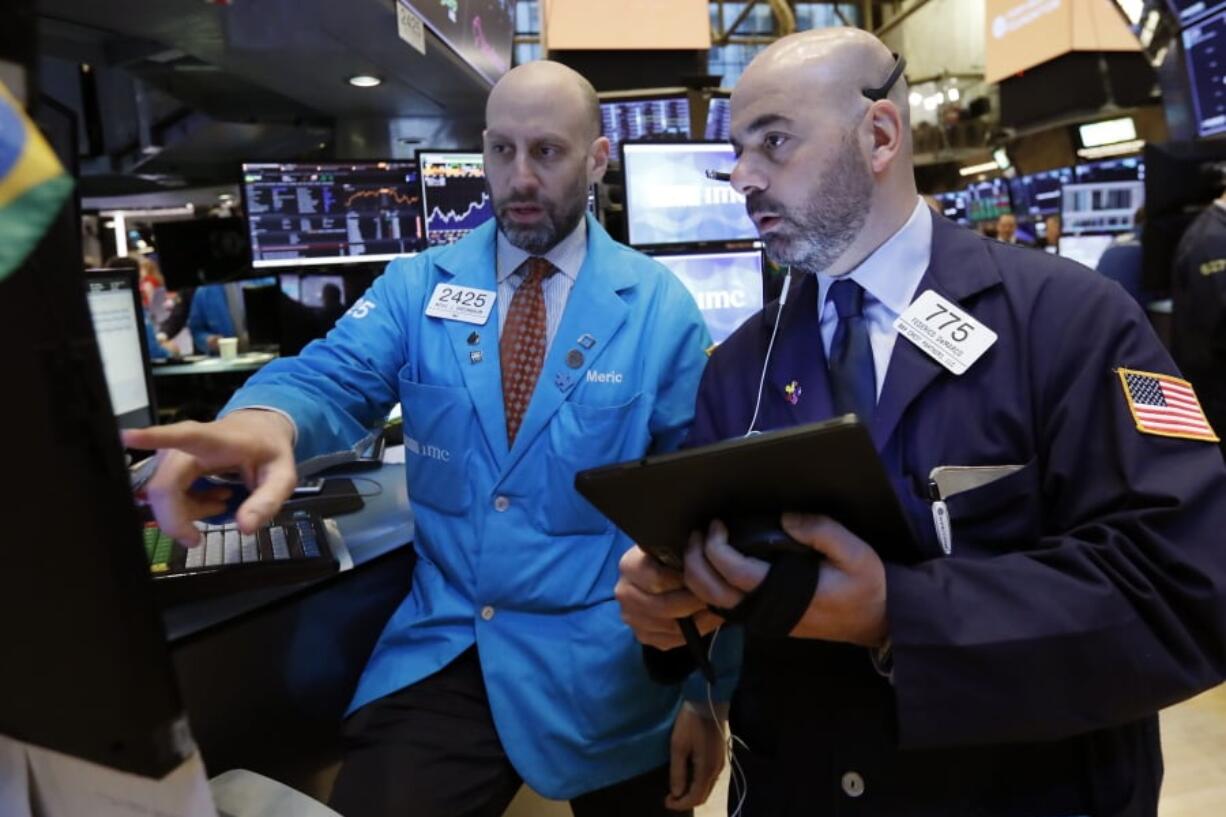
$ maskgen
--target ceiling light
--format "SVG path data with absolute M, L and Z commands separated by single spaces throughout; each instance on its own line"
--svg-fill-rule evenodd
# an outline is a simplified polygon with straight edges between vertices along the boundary
M 922 94 L 917 91 L 912 91 L 909 97 L 909 101 L 912 106 L 919 106 L 923 102 L 923 98 Z
M 1124 155 L 1141 151 L 1145 145 L 1145 140 L 1138 139 L 1132 141 L 1091 148 L 1083 148 L 1076 151 L 1079 157 L 1092 160 L 1106 157 Z
M 962 176 L 970 176 L 997 170 L 999 169 L 996 161 L 993 161 L 984 163 L 960 168 L 958 173 Z
M 373 75 L 359 74 L 348 78 L 348 83 L 355 87 L 364 88 L 371 88 L 382 84 L 382 79 Z
M 960 91 L 956 88 L 950 88 L 947 92 L 947 96 L 950 102 L 957 102 L 960 97 Z

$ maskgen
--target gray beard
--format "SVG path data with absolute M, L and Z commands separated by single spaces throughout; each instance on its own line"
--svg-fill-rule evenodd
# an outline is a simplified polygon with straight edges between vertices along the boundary
M 872 176 L 857 149 L 852 135 L 847 139 L 819 185 L 795 217 L 780 213 L 784 226 L 763 238 L 767 254 L 777 264 L 790 266 L 807 273 L 818 273 L 828 268 L 847 251 L 862 230 L 870 211 L 873 188 Z
M 534 256 L 544 255 L 575 229 L 584 215 L 587 203 L 587 188 L 585 184 L 582 198 L 575 200 L 577 204 L 562 212 L 555 217 L 553 213 L 547 211 L 547 220 L 536 226 L 520 226 L 504 220 L 498 215 L 499 208 L 495 207 L 495 216 L 499 229 L 511 244 Z

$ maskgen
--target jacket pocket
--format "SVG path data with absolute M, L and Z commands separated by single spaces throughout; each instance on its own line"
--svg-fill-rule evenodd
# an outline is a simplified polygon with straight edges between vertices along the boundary
M 1003 477 L 954 495 L 945 500 L 953 527 L 954 555 L 968 551 L 990 555 L 1033 547 L 1042 533 L 1042 514 L 1040 475 L 1037 457 Z
M 466 388 L 426 385 L 411 381 L 402 375 L 399 383 L 403 414 L 408 493 L 411 503 L 420 503 L 449 514 L 464 514 L 471 505 L 473 491 L 468 476 L 468 459 L 475 429 L 475 412 Z
M 549 449 L 545 462 L 546 490 L 540 504 L 542 529 L 553 535 L 593 534 L 608 531 L 613 524 L 574 489 L 575 476 L 579 471 L 612 463 L 628 457 L 641 455 L 646 447 L 645 421 L 638 412 L 643 402 L 641 392 L 625 403 L 613 406 L 595 406 L 567 401 L 562 403 L 557 414 L 548 427 Z

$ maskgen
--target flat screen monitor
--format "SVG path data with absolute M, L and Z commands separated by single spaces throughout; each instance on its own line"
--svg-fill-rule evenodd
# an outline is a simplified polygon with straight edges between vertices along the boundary
M 1040 218 L 1061 213 L 1063 185 L 1073 181 L 1073 168 L 1064 167 L 1021 176 L 1010 181 L 1013 208 L 1016 215 L 1020 217 Z
M 492 83 L 510 68 L 515 30 L 515 0 L 396 0 L 410 9 L 445 43 L 485 79 Z
M 1144 161 L 1137 156 L 1075 166 L 1074 181 L 1064 185 L 1062 193 L 1062 229 L 1065 234 L 1126 232 L 1134 228 L 1136 210 L 1144 204 L 1145 176 Z
M 1185 26 L 1219 10 L 1226 9 L 1226 0 L 1167 0 L 1172 11 L 1181 26 Z
M 120 428 L 140 428 L 155 424 L 156 415 L 143 313 L 141 307 L 135 272 L 124 270 L 101 269 L 88 271 L 86 275 L 87 301 L 113 412 Z
M 153 226 L 153 238 L 159 264 L 168 288 L 172 291 L 209 284 L 226 283 L 252 276 L 250 244 L 245 219 L 238 217 L 227 217 L 155 222 Z
M 968 211 L 969 193 L 963 190 L 933 194 L 933 198 L 937 201 L 941 209 L 941 214 L 959 224 L 965 225 L 970 223 Z
M 628 240 L 631 245 L 643 247 L 752 240 L 758 238 L 758 231 L 746 212 L 745 199 L 727 182 L 707 178 L 706 171 L 729 172 L 736 161 L 731 144 L 703 142 L 666 143 L 624 143 L 622 159 L 623 165 L 625 206 Z
M 426 242 L 430 247 L 454 243 L 493 216 L 493 210 L 485 180 L 482 154 L 478 152 L 450 152 L 418 151 L 417 160 L 421 170 L 422 200 L 425 215 Z
M 1005 214 L 1012 213 L 1009 186 L 1005 179 L 997 178 L 971 185 L 968 189 L 968 216 L 971 222 L 988 221 L 994 220 Z
M 259 268 L 382 262 L 425 249 L 420 180 L 416 162 L 412 160 L 318 164 L 272 163 L 247 163 L 242 166 L 243 192 L 249 230 L 253 267 Z
M 674 140 L 691 138 L 691 113 L 688 93 L 682 89 L 601 94 L 602 134 L 611 141 L 611 156 L 618 156 L 621 143 L 632 140 L 661 139 Z
M 670 269 L 690 291 L 704 317 L 714 342 L 721 343 L 747 319 L 763 308 L 763 260 L 761 250 L 668 255 L 656 255 L 656 259 Z
M 713 140 L 728 142 L 731 138 L 731 122 L 730 99 L 726 92 L 721 92 L 711 97 L 709 104 L 704 139 Z
M 1183 30 L 1182 35 L 1194 121 L 1198 136 L 1202 138 L 1218 135 L 1226 131 L 1226 10 Z
M 1114 235 L 1088 235 L 1072 236 L 1062 235 L 1059 241 L 1059 254 L 1092 269 L 1096 269 L 1101 256 L 1114 241 Z

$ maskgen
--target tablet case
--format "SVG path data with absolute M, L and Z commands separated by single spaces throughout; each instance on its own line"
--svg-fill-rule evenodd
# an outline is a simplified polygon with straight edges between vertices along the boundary
M 648 552 L 667 565 L 679 568 L 691 531 L 704 530 L 712 519 L 728 520 L 751 515 L 778 515 L 788 511 L 826 514 L 875 547 L 884 560 L 902 561 L 916 553 L 912 529 L 865 427 L 852 414 L 835 419 L 582 471 L 575 476 L 575 489 Z

